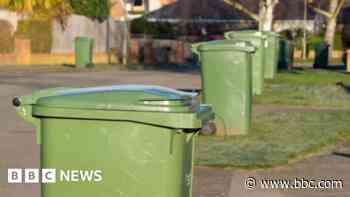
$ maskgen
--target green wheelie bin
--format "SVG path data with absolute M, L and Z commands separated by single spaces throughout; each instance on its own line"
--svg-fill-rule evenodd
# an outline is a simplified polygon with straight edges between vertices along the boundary
M 293 42 L 289 41 L 285 39 L 280 39 L 280 47 L 278 59 L 278 69 L 281 70 L 290 69 L 293 67 L 294 51 L 294 46 Z
M 267 37 L 267 49 L 265 53 L 265 58 L 264 77 L 266 79 L 274 79 L 277 72 L 278 67 L 278 63 L 280 46 L 280 36 L 278 33 L 274 32 L 263 32 Z
M 228 39 L 235 39 L 247 41 L 251 42 L 256 48 L 256 52 L 253 55 L 252 59 L 253 69 L 252 67 L 253 73 L 253 88 L 252 90 L 254 95 L 261 95 L 263 91 L 264 84 L 265 62 L 266 53 L 267 41 L 266 42 L 267 36 L 261 32 L 249 30 L 245 31 L 236 31 L 226 32 L 225 34 L 225 38 Z
M 36 128 L 38 142 L 41 146 L 41 169 L 56 169 L 56 183 L 42 184 L 42 197 L 75 197 L 79 196 L 90 197 L 102 196 L 107 197 L 138 197 L 142 196 L 163 197 L 191 197 L 194 143 L 195 138 L 202 125 L 211 120 L 214 116 L 210 106 L 198 104 L 194 94 L 156 86 L 123 85 L 91 88 L 65 88 L 51 89 L 35 92 L 31 95 L 15 98 L 13 102 L 19 114 Z M 101 173 L 99 178 L 87 181 L 82 179 L 82 175 L 78 176 L 78 181 L 73 182 L 61 179 L 61 170 L 99 170 Z
M 329 62 L 329 44 L 325 42 L 321 42 L 314 45 L 315 53 L 315 58 L 313 66 L 313 68 L 319 69 L 317 68 L 326 68 L 328 66 Z
M 76 37 L 75 40 L 75 63 L 77 67 L 86 67 L 91 66 L 93 62 L 92 57 L 93 59 L 93 52 L 94 40 L 93 38 L 85 37 Z
M 215 113 L 215 117 L 216 135 L 221 136 L 246 134 L 250 128 L 251 122 L 252 84 L 252 63 L 251 56 L 255 51 L 255 47 L 248 42 L 233 40 L 222 40 L 196 44 L 194 44 L 192 50 L 200 56 L 203 94 L 202 96 L 203 102 L 212 106 Z

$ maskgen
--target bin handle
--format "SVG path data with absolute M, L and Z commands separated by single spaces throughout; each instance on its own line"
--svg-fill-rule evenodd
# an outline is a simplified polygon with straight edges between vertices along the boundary
M 205 43 L 206 42 L 201 42 L 193 44 L 191 46 L 191 51 L 198 56 L 198 60 L 201 61 L 200 51 L 198 50 L 199 46 Z
M 33 126 L 36 130 L 36 140 L 37 144 L 41 144 L 41 140 L 42 136 L 40 124 L 40 119 L 36 118 L 32 116 L 32 104 L 25 104 L 26 101 L 22 101 L 21 98 L 16 97 L 12 100 L 12 104 L 16 107 L 16 112 L 26 121 L 33 125 Z
M 224 34 L 224 38 L 227 39 L 232 39 L 231 34 L 233 33 L 231 32 L 225 32 Z
M 199 47 L 201 43 L 196 43 L 198 44 L 192 44 L 191 47 L 191 51 L 197 55 L 198 55 L 199 57 L 200 53 L 198 49 L 198 47 Z

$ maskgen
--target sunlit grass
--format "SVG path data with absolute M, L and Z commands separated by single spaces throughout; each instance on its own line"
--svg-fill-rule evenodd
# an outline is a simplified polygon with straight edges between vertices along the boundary
M 328 113 L 312 112 L 285 112 L 281 113 L 264 113 L 258 114 L 254 117 L 252 129 L 247 136 L 217 137 L 200 136 L 197 145 L 196 164 L 200 165 L 219 166 L 245 168 L 251 168 L 268 167 L 287 164 L 294 160 L 298 160 L 315 153 L 329 149 L 339 141 L 350 138 L 350 112 L 332 112 Z
M 336 71 L 318 70 L 293 70 L 295 71 L 286 72 L 278 74 L 275 80 L 267 80 L 265 85 L 264 94 L 254 98 L 254 104 L 267 104 L 290 105 L 312 106 L 323 107 L 350 107 L 350 91 L 345 87 L 336 84 L 340 82 L 345 86 L 350 86 L 350 75 L 348 74 Z

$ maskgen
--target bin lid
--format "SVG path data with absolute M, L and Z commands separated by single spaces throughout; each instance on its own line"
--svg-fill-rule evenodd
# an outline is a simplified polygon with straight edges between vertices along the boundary
M 223 50 L 232 50 L 239 51 L 248 52 L 250 53 L 255 52 L 256 48 L 249 42 L 248 41 L 236 40 L 217 40 L 215 41 L 211 41 L 203 43 L 199 45 L 198 46 L 198 50 L 201 51 Z
M 276 37 L 281 38 L 281 35 L 279 33 L 271 31 L 264 31 L 263 33 L 267 35 L 268 36 L 272 37 Z
M 48 96 L 45 96 L 46 92 L 41 93 L 42 97 L 38 98 L 38 95 L 33 94 L 33 97 L 22 104 L 32 106 L 32 116 L 38 117 L 67 118 L 79 119 L 129 121 L 161 126 L 170 128 L 189 129 L 196 129 L 201 128 L 203 121 L 208 121 L 214 118 L 214 113 L 209 105 L 200 105 L 196 98 L 196 94 L 171 89 L 157 86 L 135 85 L 121 85 L 119 86 L 114 86 L 76 89 L 58 89 L 57 91 L 51 90 L 48 92 Z
M 250 37 L 255 38 L 266 39 L 267 37 L 267 36 L 264 32 L 252 30 L 245 30 L 243 31 L 236 31 L 226 32 L 224 36 L 229 39 L 237 38 L 239 39 L 241 37 Z
M 35 105 L 43 107 L 52 108 L 82 109 L 89 110 L 103 110 L 108 111 L 112 110 L 135 111 L 151 111 L 174 112 L 190 112 L 195 104 L 194 99 L 195 94 L 191 93 L 174 90 L 173 89 L 155 86 L 137 85 L 121 85 L 119 86 L 98 87 L 92 88 L 70 89 L 63 90 L 53 96 L 44 97 L 37 99 Z

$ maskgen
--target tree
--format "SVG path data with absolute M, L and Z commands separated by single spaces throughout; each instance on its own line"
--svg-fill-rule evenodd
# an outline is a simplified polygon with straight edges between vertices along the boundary
M 70 0 L 70 3 L 73 9 L 73 12 L 76 14 L 85 16 L 94 20 L 99 20 L 97 21 L 102 22 L 108 19 L 109 15 L 109 0 Z
M 329 48 L 331 53 L 333 51 L 334 39 L 336 31 L 337 23 L 337 18 L 344 4 L 345 0 L 328 0 L 329 5 L 328 7 L 328 11 L 326 11 L 316 6 L 317 2 L 313 0 L 308 0 L 309 6 L 317 13 L 323 16 L 327 19 L 327 25 L 324 39 L 330 46 Z
M 34 18 L 39 19 L 46 19 L 55 18 L 59 20 L 60 20 L 61 24 L 64 24 L 66 18 L 71 12 L 71 7 L 68 1 L 66 0 L 0 0 L 0 7 L 8 9 L 16 12 L 19 13 L 25 14 Z
M 69 0 L 74 14 L 81 15 L 89 18 L 93 20 L 97 20 L 98 22 L 102 23 L 106 21 L 106 30 L 107 34 L 106 45 L 106 50 L 108 54 L 108 63 L 111 63 L 111 57 L 110 34 L 111 28 L 109 19 L 110 15 L 110 7 L 111 1 L 109 0 Z
M 264 31 L 272 31 L 273 29 L 274 11 L 277 4 L 278 6 L 279 0 L 259 0 L 259 13 L 255 13 L 247 8 L 241 3 L 236 0 L 225 0 L 223 1 L 232 6 L 238 10 L 246 14 L 253 19 L 259 23 L 259 30 Z
M 128 64 L 129 49 L 130 37 L 129 18 L 128 13 L 130 8 L 128 2 L 130 1 L 126 0 L 111 0 L 111 7 L 115 6 L 119 8 L 121 8 L 121 13 L 118 13 L 121 15 L 120 20 L 124 22 L 123 27 L 123 31 L 122 36 L 123 34 L 122 41 L 122 62 L 124 65 Z

